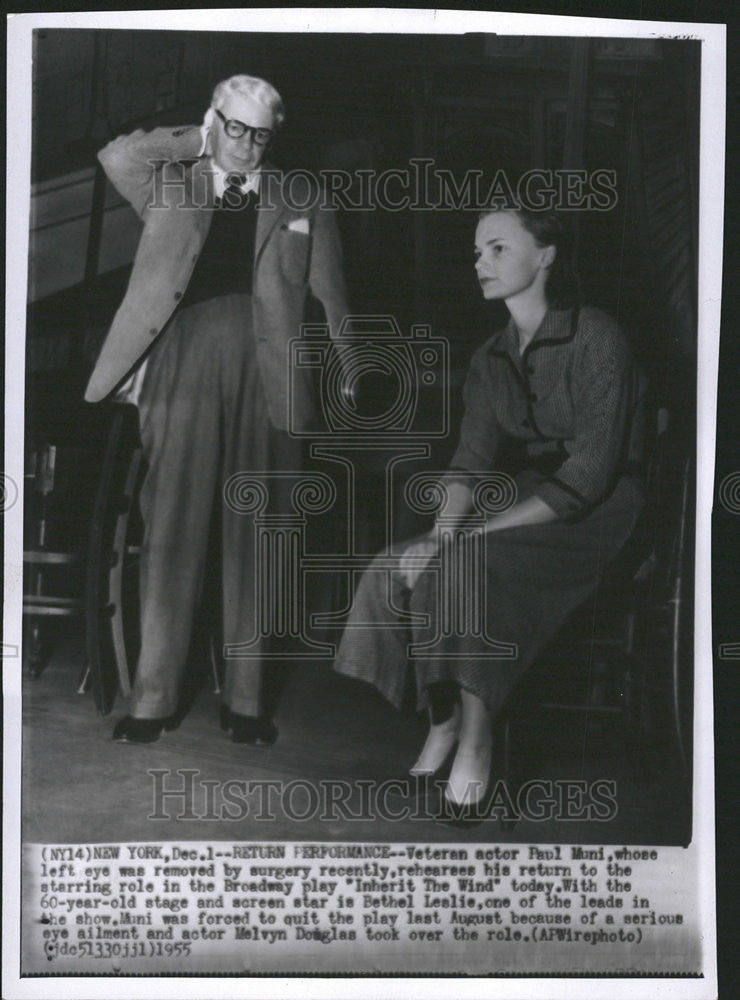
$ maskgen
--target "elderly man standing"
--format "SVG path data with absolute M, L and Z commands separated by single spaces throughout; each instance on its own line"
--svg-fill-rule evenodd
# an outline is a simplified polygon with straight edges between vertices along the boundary
M 281 97 L 268 82 L 241 74 L 218 84 L 202 125 L 135 133 L 113 140 L 98 156 L 109 178 L 142 218 L 144 225 L 126 295 L 114 319 L 85 393 L 89 402 L 111 395 L 136 403 L 148 469 L 140 497 L 145 532 L 141 555 L 141 648 L 129 713 L 116 724 L 112 737 L 119 742 L 150 743 L 174 723 L 206 557 L 212 515 L 218 503 L 222 528 L 223 620 L 225 644 L 240 644 L 253 635 L 257 581 L 252 520 L 231 510 L 223 501 L 223 486 L 233 473 L 300 469 L 300 446 L 289 432 L 288 382 L 289 340 L 299 335 L 308 289 L 323 306 L 332 335 L 348 311 L 336 223 L 307 174 L 293 174 L 289 188 L 263 158 L 285 117 Z M 278 734 L 262 703 L 262 665 L 258 659 L 228 660 L 221 724 L 236 743 L 271 744 Z M 298 372 L 293 389 L 291 431 L 308 427 L 315 417 L 310 385 Z M 271 509 L 279 513 L 284 500 L 273 490 Z

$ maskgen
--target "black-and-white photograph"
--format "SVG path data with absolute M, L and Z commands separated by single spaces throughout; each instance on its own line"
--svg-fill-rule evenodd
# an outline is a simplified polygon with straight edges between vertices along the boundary
M 675 996 L 710 997 L 713 962 L 705 881 L 712 873 L 701 759 L 707 691 L 701 688 L 700 471 L 707 460 L 697 378 L 717 350 L 699 288 L 713 288 L 699 238 L 710 171 L 706 116 L 708 55 L 722 50 L 718 32 L 630 29 L 536 27 L 537 17 L 443 30 L 381 12 L 375 28 L 333 26 L 329 11 L 307 31 L 298 19 L 225 24 L 189 10 L 187 25 L 91 14 L 32 26 L 25 110 L 31 148 L 15 169 L 28 175 L 26 315 L 8 315 L 22 365 L 15 372 L 23 439 L 21 474 L 5 476 L 4 509 L 22 505 L 22 614 L 2 646 L 20 691 L 21 976 L 381 976 L 614 975 L 629 994 L 629 976 L 678 976 Z

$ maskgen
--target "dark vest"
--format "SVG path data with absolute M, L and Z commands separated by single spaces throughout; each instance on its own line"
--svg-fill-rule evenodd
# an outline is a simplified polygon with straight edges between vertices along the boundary
M 230 189 L 225 192 L 223 200 L 214 209 L 210 229 L 180 305 L 183 308 L 205 300 L 231 294 L 250 294 L 252 290 L 252 277 L 256 231 L 257 213 L 256 204 L 258 196 L 252 192 L 245 195 Z

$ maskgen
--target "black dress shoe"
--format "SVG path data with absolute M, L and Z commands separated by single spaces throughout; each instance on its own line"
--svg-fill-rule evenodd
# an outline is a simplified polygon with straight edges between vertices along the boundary
M 176 723 L 172 717 L 149 719 L 140 719 L 127 715 L 118 721 L 113 731 L 112 738 L 115 742 L 144 744 L 156 741 L 164 730 L 168 731 L 176 728 Z
M 226 732 L 230 733 L 232 742 L 244 745 L 269 746 L 275 743 L 278 735 L 277 727 L 265 716 L 258 717 L 241 715 L 232 711 L 226 706 L 222 706 L 220 713 L 220 728 Z

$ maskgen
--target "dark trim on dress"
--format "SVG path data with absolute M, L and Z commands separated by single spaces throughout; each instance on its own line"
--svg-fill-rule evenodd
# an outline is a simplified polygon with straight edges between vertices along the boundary
M 545 478 L 545 480 L 559 487 L 564 491 L 576 499 L 581 503 L 585 505 L 587 501 L 585 497 L 577 490 L 573 487 L 565 483 L 558 477 L 554 475 L 550 475 Z
M 574 307 L 571 311 L 571 319 L 569 333 L 562 337 L 545 338 L 540 340 L 534 340 L 530 341 L 522 355 L 523 362 L 530 352 L 540 347 L 561 345 L 570 342 L 574 339 L 577 332 L 578 322 L 580 314 L 580 307 Z
M 533 431 L 541 441 L 557 441 L 560 448 L 561 444 L 558 438 L 545 435 L 540 429 L 535 418 L 531 397 L 532 391 L 526 373 L 526 360 L 531 350 L 539 346 L 554 346 L 572 342 L 577 332 L 580 308 L 572 308 L 571 314 L 569 333 L 562 337 L 531 341 L 527 346 L 521 356 L 522 362 L 522 372 L 517 366 L 508 351 L 490 347 L 488 353 L 493 356 L 504 359 L 509 365 L 516 380 L 524 392 L 527 411 L 527 416 Z

